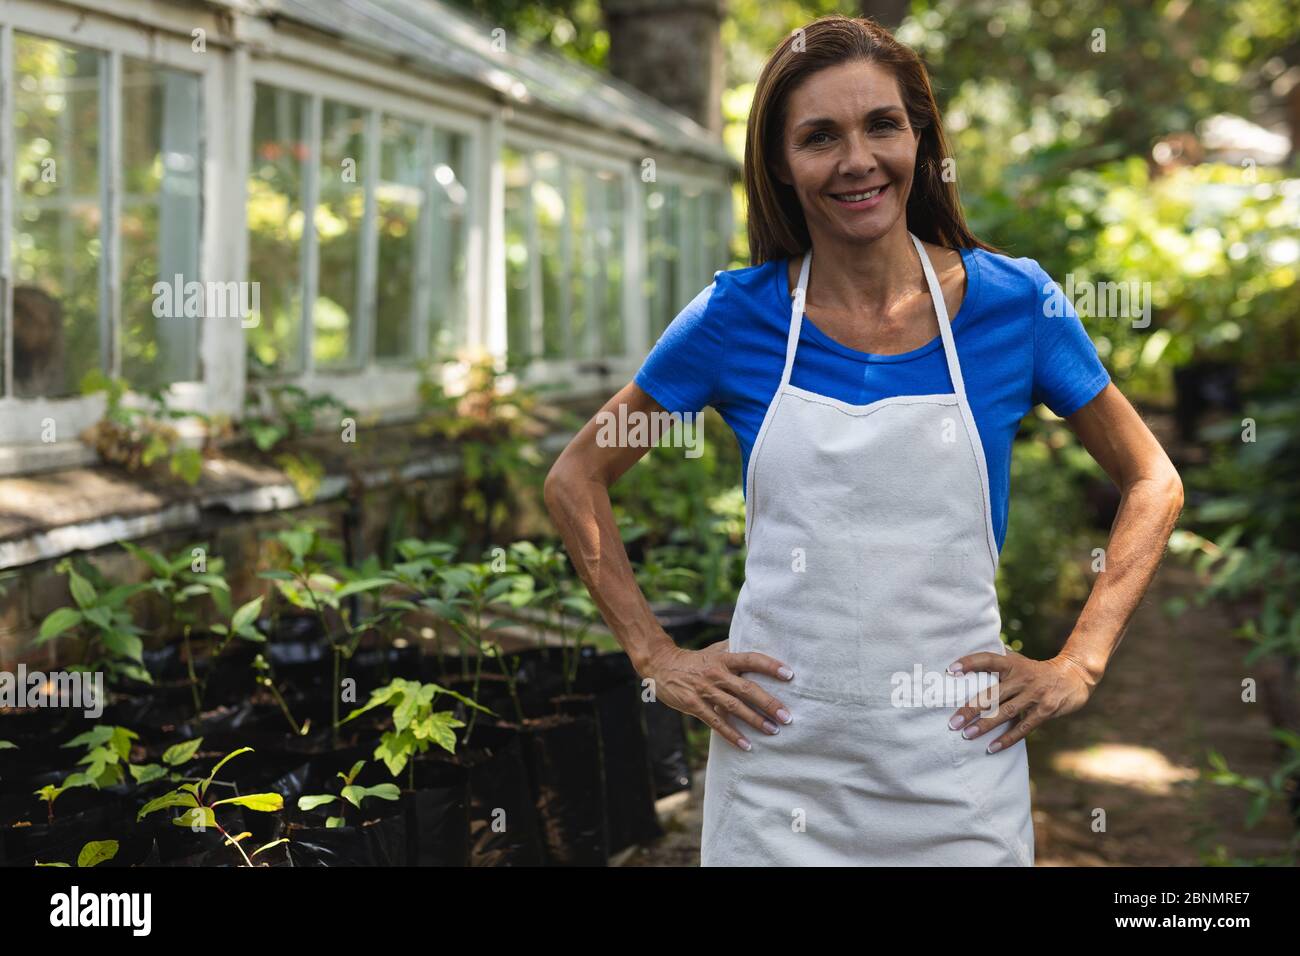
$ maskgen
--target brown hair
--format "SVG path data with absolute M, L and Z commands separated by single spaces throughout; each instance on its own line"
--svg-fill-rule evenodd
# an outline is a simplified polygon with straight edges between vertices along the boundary
M 916 53 L 871 19 L 827 15 L 788 35 L 767 60 L 759 76 L 747 126 L 744 167 L 751 266 L 804 253 L 811 242 L 803 212 L 793 188 L 773 178 L 769 164 L 785 126 L 787 101 L 792 91 L 813 73 L 837 64 L 858 60 L 878 63 L 889 70 L 897 80 L 911 127 L 920 131 L 914 175 L 906 206 L 907 228 L 923 241 L 954 248 L 979 247 L 995 252 L 999 251 L 975 237 L 966 224 L 955 182 L 945 182 L 941 173 L 942 162 L 950 153 L 925 65 Z

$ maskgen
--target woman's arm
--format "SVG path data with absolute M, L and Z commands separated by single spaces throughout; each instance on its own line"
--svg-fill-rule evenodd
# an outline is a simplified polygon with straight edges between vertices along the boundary
M 598 412 L 569 443 L 551 468 L 544 485 L 544 500 L 575 567 L 611 630 L 639 674 L 652 680 L 656 699 L 698 717 L 743 750 L 748 742 L 724 720 L 719 709 L 772 734 L 777 730 L 758 710 L 789 723 L 782 704 L 753 682 L 737 676 L 746 671 L 756 671 L 789 680 L 781 671 L 781 662 L 759 653 L 730 654 L 724 641 L 700 651 L 682 650 L 662 628 L 638 585 L 619 532 L 608 492 L 610 486 L 646 453 L 650 446 L 602 446 L 596 441 L 601 417 Z M 600 409 L 617 416 L 621 404 L 629 414 L 664 415 L 666 410 L 638 385 L 629 382 Z
M 1094 686 L 1101 678 L 1161 560 L 1183 505 L 1183 485 L 1167 454 L 1123 394 L 1112 382 L 1094 399 L 1065 420 L 1068 426 L 1121 491 L 1121 501 L 1104 554 L 1104 563 L 1075 626 L 1060 655 L 1082 667 Z
M 999 673 L 998 714 L 965 723 L 981 712 L 976 707 L 960 707 L 950 725 L 972 739 L 1016 716 L 1020 720 L 990 744 L 990 753 L 1011 745 L 1047 720 L 1081 709 L 1095 688 L 1156 571 L 1184 502 L 1181 479 L 1161 446 L 1113 382 L 1065 422 L 1121 491 L 1121 500 L 1104 555 L 1104 563 L 1073 630 L 1059 654 L 1050 661 L 1036 661 L 1010 651 L 1005 655 L 980 653 L 961 658 L 953 668 L 965 671 L 990 671 Z

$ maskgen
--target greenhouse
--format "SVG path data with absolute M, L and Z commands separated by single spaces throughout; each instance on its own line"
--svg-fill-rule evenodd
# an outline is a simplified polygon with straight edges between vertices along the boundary
M 526 0 L 0 0 L 0 773 L 0 867 L 16 922 L 195 938 L 238 918 L 281 934 L 379 932 L 426 915 L 442 887 L 412 866 L 496 881 L 516 867 L 595 872 L 606 890 L 636 869 L 852 869 L 888 914 L 932 905 L 900 868 L 942 893 L 968 893 L 969 867 L 991 868 L 1031 922 L 1066 894 L 1084 903 L 1070 925 L 1238 926 L 1291 898 L 1270 883 L 1300 862 L 1300 59 L 1294 0 L 966 2 L 962 0 Z M 1126 884 L 1137 867 L 1161 868 L 1159 898 Z M 554 909 L 556 892 L 518 894 Z

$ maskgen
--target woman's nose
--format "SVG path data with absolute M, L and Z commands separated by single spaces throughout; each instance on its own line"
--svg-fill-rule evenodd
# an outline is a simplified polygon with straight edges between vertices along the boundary
M 847 137 L 845 141 L 846 147 L 840 159 L 837 172 L 847 178 L 860 178 L 872 172 L 876 167 L 876 160 L 869 139 L 863 135 L 859 134 Z

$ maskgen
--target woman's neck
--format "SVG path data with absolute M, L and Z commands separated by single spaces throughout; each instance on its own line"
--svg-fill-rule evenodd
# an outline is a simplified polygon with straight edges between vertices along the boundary
M 829 314 L 876 317 L 885 320 L 899 309 L 906 309 L 916 296 L 929 294 L 924 272 L 905 224 L 902 220 L 889 232 L 867 245 L 847 244 L 813 237 L 814 251 L 805 298 L 806 310 Z M 793 259 L 791 293 L 797 280 L 801 256 Z

